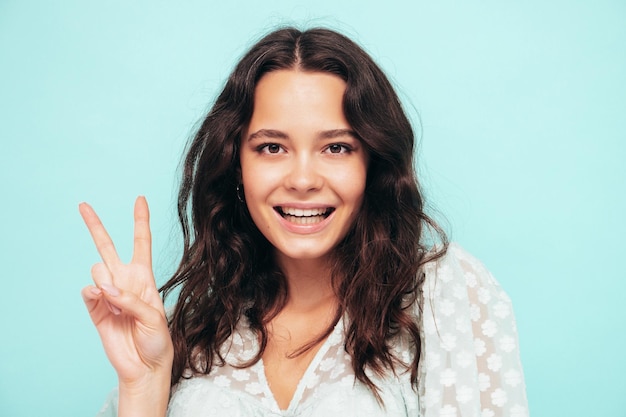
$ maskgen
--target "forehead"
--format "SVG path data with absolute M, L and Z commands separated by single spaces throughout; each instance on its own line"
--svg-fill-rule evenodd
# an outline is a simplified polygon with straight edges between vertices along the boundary
M 343 98 L 346 88 L 346 84 L 340 77 L 327 73 L 296 70 L 278 70 L 265 74 L 259 81 L 255 89 L 254 104 L 251 124 L 261 121 L 282 121 L 293 120 L 301 122 L 311 121 L 314 119 L 347 125 L 343 112 Z

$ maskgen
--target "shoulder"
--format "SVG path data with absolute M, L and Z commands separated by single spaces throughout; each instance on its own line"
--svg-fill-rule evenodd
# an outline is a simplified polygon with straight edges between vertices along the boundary
M 481 409 L 489 415 L 501 417 L 512 415 L 527 416 L 525 389 L 519 354 L 516 324 L 510 299 L 493 276 L 481 262 L 458 245 L 452 243 L 444 256 L 424 265 L 425 278 L 422 287 L 421 311 L 422 355 L 420 362 L 420 390 L 422 394 L 420 404 L 425 407 L 423 415 L 427 417 L 439 416 L 439 410 L 456 409 L 461 416 L 472 415 L 475 409 Z M 455 394 L 442 396 L 442 388 Z
M 459 336 L 473 333 L 492 338 L 495 334 L 516 333 L 516 327 L 511 300 L 495 278 L 481 262 L 457 244 L 451 244 L 443 257 L 428 263 L 424 267 L 425 278 L 422 287 L 420 309 L 422 313 L 422 326 L 426 337 L 433 334 L 437 339 L 443 334 L 455 335 L 449 339 L 460 340 Z M 437 340 L 445 344 L 446 340 Z
M 426 273 L 432 275 L 433 273 L 442 274 L 456 272 L 460 272 L 477 273 L 483 275 L 490 275 L 482 262 L 468 252 L 457 243 L 453 242 L 449 244 L 445 253 L 442 257 L 431 261 L 425 264 L 424 267 Z
M 451 243 L 448 247 L 446 253 L 440 258 L 429 262 L 424 265 L 425 280 L 423 286 L 424 295 L 436 296 L 451 291 L 456 294 L 455 298 L 459 298 L 463 294 L 469 292 L 476 293 L 480 300 L 485 303 L 494 297 L 510 302 L 508 296 L 494 277 L 483 263 L 456 243 Z

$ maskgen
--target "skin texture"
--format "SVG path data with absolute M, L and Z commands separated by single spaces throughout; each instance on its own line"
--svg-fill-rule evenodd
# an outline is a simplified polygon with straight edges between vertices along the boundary
M 289 263 L 304 260 L 321 261 L 347 233 L 361 204 L 365 187 L 367 167 L 367 156 L 360 141 L 354 135 L 343 113 L 342 102 L 346 86 L 344 81 L 333 75 L 292 70 L 281 70 L 268 73 L 259 82 L 255 90 L 254 111 L 246 133 L 243 137 L 240 154 L 241 170 L 247 206 L 252 218 L 259 229 L 275 248 L 278 262 L 284 269 Z M 306 224 L 278 214 L 276 206 L 304 209 L 334 210 L 326 219 Z
M 136 201 L 134 211 L 135 228 L 133 257 L 129 264 L 124 264 L 120 261 L 112 241 L 94 210 L 86 202 L 80 205 L 79 210 L 87 226 L 103 262 L 95 264 L 92 269 L 92 277 L 96 286 L 85 287 L 82 291 L 83 298 L 92 320 L 102 340 L 106 354 L 118 374 L 120 399 L 119 416 L 165 416 L 169 391 L 173 350 L 162 302 L 155 284 L 151 262 L 151 238 L 148 206 L 145 198 L 139 197 Z
M 365 186 L 368 160 L 366 152 L 345 118 L 342 105 L 346 84 L 339 77 L 326 73 L 280 70 L 263 75 L 255 90 L 254 111 L 241 145 L 240 158 L 242 179 L 247 207 L 255 224 L 275 248 L 275 259 L 287 278 L 288 290 L 287 304 L 268 325 L 269 340 L 263 355 L 265 374 L 275 398 L 282 409 L 287 409 L 299 381 L 319 348 L 320 344 L 300 355 L 290 355 L 296 350 L 324 332 L 332 322 L 338 303 L 331 285 L 328 256 L 348 232 L 362 203 Z

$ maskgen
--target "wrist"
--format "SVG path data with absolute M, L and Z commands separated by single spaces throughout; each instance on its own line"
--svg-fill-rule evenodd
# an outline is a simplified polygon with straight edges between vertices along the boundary
M 171 369 L 166 371 L 154 372 L 147 374 L 139 380 L 129 381 L 119 380 L 119 402 L 118 417 L 132 417 L 153 416 L 165 417 L 169 400 L 171 384 Z

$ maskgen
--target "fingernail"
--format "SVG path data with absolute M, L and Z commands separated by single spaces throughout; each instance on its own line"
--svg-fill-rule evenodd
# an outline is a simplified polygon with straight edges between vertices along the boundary
M 122 310 L 117 307 L 108 302 L 107 303 L 109 310 L 115 315 L 120 315 Z
M 116 297 L 120 295 L 120 290 L 117 288 L 109 284 L 104 283 L 99 286 L 110 296 Z
M 91 293 L 95 295 L 101 295 L 102 291 L 98 288 L 96 287 L 91 287 L 90 290 Z

